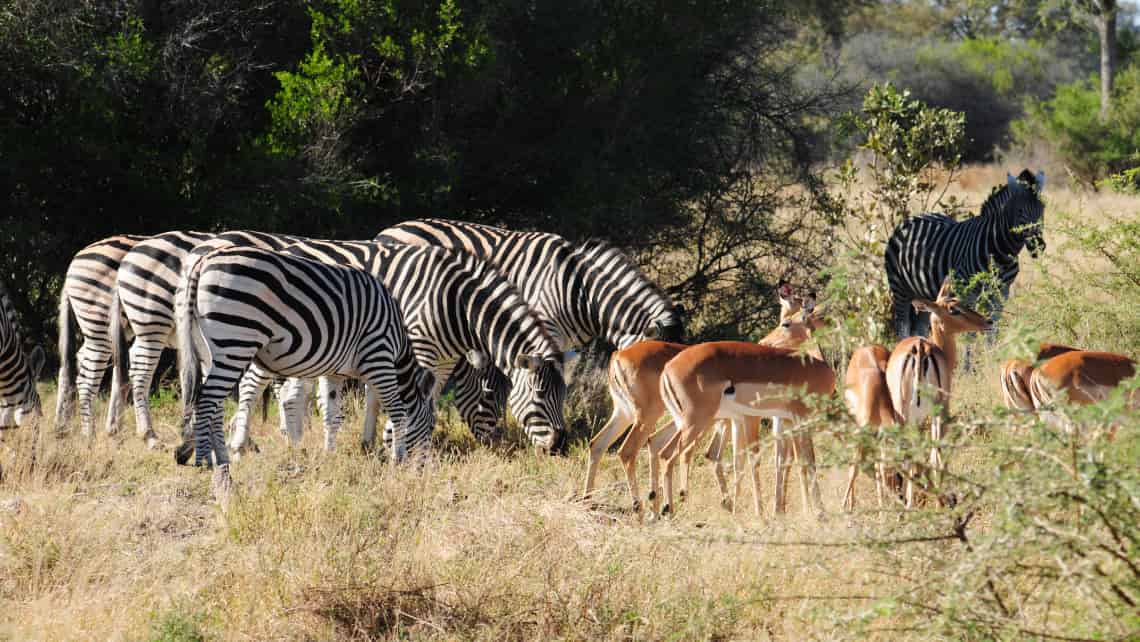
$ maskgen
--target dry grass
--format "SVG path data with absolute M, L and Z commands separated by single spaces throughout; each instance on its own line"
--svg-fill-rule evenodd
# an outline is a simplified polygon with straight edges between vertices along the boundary
M 894 631 L 889 597 L 904 582 L 918 582 L 932 564 L 967 554 L 952 540 L 886 546 L 867 543 L 950 531 L 950 521 L 932 513 L 839 512 L 846 449 L 830 435 L 819 435 L 826 514 L 822 519 L 801 512 L 794 485 L 788 517 L 734 515 L 722 510 L 711 467 L 703 461 L 693 473 L 693 493 L 673 520 L 643 522 L 630 511 L 622 470 L 608 457 L 599 476 L 597 506 L 577 502 L 587 454 L 579 442 L 568 457 L 539 459 L 524 450 L 507 455 L 469 447 L 462 439 L 426 470 L 395 469 L 355 451 L 357 421 L 351 418 L 337 454 L 321 453 L 319 435 L 311 430 L 300 450 L 290 450 L 271 423 L 252 427 L 263 452 L 234 464 L 239 496 L 224 515 L 210 499 L 207 472 L 173 465 L 170 451 L 148 451 L 133 437 L 131 421 L 121 435 L 87 440 L 39 434 L 34 469 L 28 470 L 34 430 L 8 431 L 0 453 L 6 477 L 0 488 L 0 639 L 356 639 L 405 637 L 452 639 L 824 639 L 926 637 L 920 632 Z M 991 415 L 999 402 L 992 376 L 1003 353 L 1000 345 L 979 347 L 973 371 L 959 378 L 955 411 L 964 419 Z M 1116 196 L 1094 197 L 1059 189 L 1050 193 L 1049 209 L 1136 215 L 1140 201 Z M 978 433 L 950 461 L 962 472 L 985 469 L 988 434 Z M 1032 321 L 1034 284 L 1044 275 L 1028 269 L 1009 306 L 1011 317 Z M 175 403 L 167 401 L 156 408 L 167 445 L 174 441 Z M 1092 346 L 1112 334 L 1094 319 L 1075 329 Z M 1080 622 L 1082 601 L 1075 598 L 1056 616 Z M 967 195 L 978 203 L 995 179 L 983 178 Z M 872 506 L 871 484 L 860 482 L 860 506 Z M 981 513 L 970 526 L 984 533 L 992 516 Z M 773 472 L 768 465 L 762 474 L 769 491 Z M 48 389 L 44 408 L 54 406 Z

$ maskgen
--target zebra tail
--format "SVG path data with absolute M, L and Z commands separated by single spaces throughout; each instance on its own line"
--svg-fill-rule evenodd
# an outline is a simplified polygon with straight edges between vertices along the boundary
M 195 302 L 201 270 L 201 262 L 203 257 L 191 255 L 190 261 L 185 270 L 176 296 L 175 311 L 178 363 L 183 411 L 182 442 L 175 450 L 175 459 L 178 464 L 185 465 L 194 451 L 192 436 L 194 419 L 194 411 L 202 385 L 200 355 L 196 338 L 200 333 Z
M 70 298 L 64 293 L 60 298 L 58 317 L 58 349 L 60 364 L 57 386 L 58 393 L 55 417 L 55 430 L 60 432 L 67 420 L 72 401 L 72 397 L 75 391 L 75 365 L 78 324 L 71 306 Z
M 123 326 L 123 319 L 122 305 L 117 290 L 113 295 L 108 309 L 109 319 L 109 335 L 112 354 L 112 365 L 113 371 L 112 382 L 119 382 L 124 380 L 129 369 L 128 356 L 129 351 Z M 120 394 L 120 390 L 113 390 L 112 394 Z

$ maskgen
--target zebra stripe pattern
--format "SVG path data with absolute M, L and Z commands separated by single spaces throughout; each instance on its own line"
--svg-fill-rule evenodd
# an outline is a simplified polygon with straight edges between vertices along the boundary
M 175 295 L 186 258 L 197 248 L 202 247 L 198 254 L 223 246 L 245 246 L 278 249 L 297 239 L 290 236 L 238 231 L 218 234 L 189 231 L 173 231 L 142 241 L 123 257 L 117 280 L 116 300 L 112 302 L 112 318 L 118 318 L 116 311 L 120 305 L 128 327 L 121 330 L 113 325 L 111 331 L 112 344 L 119 356 L 116 368 L 127 368 L 123 358 L 129 353 L 129 378 L 136 419 L 136 432 L 152 446 L 157 442 L 149 410 L 150 387 L 164 348 L 175 346 Z M 127 352 L 125 346 L 127 331 L 135 337 Z M 184 445 L 188 440 L 189 421 L 183 427 Z
M 14 306 L 5 287 L 0 283 L 0 429 L 22 426 L 33 418 L 39 417 L 41 413 L 40 399 L 35 386 L 35 380 L 44 363 L 43 349 L 37 347 L 30 355 L 25 356 Z
M 1025 169 L 1017 178 L 1009 176 L 1007 184 L 995 190 L 983 205 L 979 216 L 959 222 L 941 214 L 923 214 L 904 221 L 892 233 L 885 250 L 885 268 L 893 299 L 893 315 L 896 332 L 900 338 L 929 333 L 929 315 L 915 313 L 910 302 L 916 298 L 934 299 L 942 282 L 952 271 L 956 278 L 967 280 L 996 266 L 1000 282 L 1000 298 L 994 303 L 993 320 L 1000 318 L 1000 307 L 1019 271 L 1018 255 L 1024 246 L 1035 259 L 1046 248 L 1042 233 L 1044 207 L 1040 195 L 1044 185 L 1044 173 L 1034 175 Z M 974 306 L 977 294 L 966 298 L 968 305 Z
M 562 409 L 566 390 L 562 375 L 562 352 L 539 319 L 522 298 L 517 289 L 489 264 L 468 254 L 437 247 L 362 242 L 304 241 L 287 247 L 282 252 L 334 265 L 342 265 L 368 271 L 385 285 L 401 309 L 418 363 L 434 373 L 436 399 L 458 361 L 473 354 L 477 361 L 487 361 L 504 370 L 524 370 L 519 394 L 528 433 L 559 435 L 565 430 Z M 489 441 L 497 426 L 497 416 L 490 404 L 482 404 L 482 411 L 471 425 L 480 440 Z M 325 402 L 326 448 L 332 450 L 339 418 L 339 394 Z M 254 368 L 243 380 L 238 416 L 247 418 L 258 389 L 246 382 L 259 374 Z M 364 431 L 364 446 L 369 448 L 374 438 L 376 411 L 371 393 Z M 415 452 L 429 444 L 430 433 L 409 433 L 401 448 Z M 236 426 L 232 448 L 240 449 L 244 426 Z M 385 444 L 391 444 L 390 423 L 385 432 Z M 288 390 L 299 392 L 303 389 L 295 385 Z
M 229 458 L 222 426 L 222 401 L 255 359 L 265 368 L 285 376 L 307 378 L 327 375 L 360 378 L 377 389 L 386 411 L 401 433 L 430 431 L 434 421 L 430 390 L 434 382 L 416 363 L 397 303 L 378 279 L 360 270 L 328 265 L 259 248 L 233 247 L 218 250 L 189 262 L 178 298 L 178 342 L 181 374 L 194 409 L 195 465 L 217 464 L 223 488 L 227 486 Z
M 85 247 L 74 256 L 68 268 L 60 297 L 58 320 L 60 368 L 58 373 L 55 430 L 62 433 L 70 419 L 77 399 L 82 435 L 93 435 L 93 401 L 112 358 L 111 323 L 110 310 L 118 271 L 123 257 L 146 237 L 122 235 L 107 238 Z M 113 393 L 108 414 L 107 431 L 112 432 L 115 426 L 111 419 L 118 413 L 121 396 Z M 73 356 L 78 370 L 77 377 L 73 371 Z M 122 387 L 114 382 L 111 390 L 116 391 Z
M 590 241 L 576 246 L 556 234 L 518 232 L 472 223 L 439 219 L 420 219 L 399 224 L 380 232 L 379 240 L 419 245 L 438 245 L 465 251 L 489 262 L 518 287 L 526 301 L 553 329 L 562 349 L 577 348 L 598 337 L 622 349 L 646 337 L 677 341 L 684 331 L 679 308 L 675 308 L 667 296 L 638 269 L 620 249 L 601 241 Z M 506 398 L 504 391 L 511 384 L 502 374 L 489 369 L 481 379 L 463 362 L 456 367 L 457 403 L 486 396 L 485 388 L 498 398 Z M 507 400 L 512 411 L 519 408 L 518 379 L 521 375 L 517 371 L 511 375 L 515 383 Z M 467 421 L 472 407 L 460 405 L 459 409 Z M 532 434 L 532 439 L 547 436 Z

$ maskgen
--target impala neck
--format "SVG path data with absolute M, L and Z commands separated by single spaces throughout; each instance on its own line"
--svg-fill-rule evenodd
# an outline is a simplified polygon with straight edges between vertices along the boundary
M 935 316 L 931 314 L 931 328 L 930 341 L 940 348 L 944 354 L 950 371 L 947 375 L 948 383 L 956 366 L 956 342 L 955 335 L 947 331 L 942 322 Z

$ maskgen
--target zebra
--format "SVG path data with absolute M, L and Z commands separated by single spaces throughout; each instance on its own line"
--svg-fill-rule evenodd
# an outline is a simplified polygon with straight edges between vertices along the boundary
M 93 433 L 93 398 L 97 393 L 113 354 L 110 332 L 111 319 L 109 312 L 115 287 L 115 280 L 123 257 L 147 236 L 119 235 L 101 240 L 82 249 L 73 258 L 69 265 L 61 291 L 58 312 L 58 347 L 60 360 L 54 425 L 57 433 L 63 432 L 74 410 L 73 396 L 78 405 L 81 433 L 89 438 Z M 113 432 L 116 426 L 114 420 L 123 401 L 121 394 L 112 394 L 108 411 L 107 432 Z M 121 372 L 116 372 L 112 384 L 112 391 L 122 390 Z M 78 375 L 73 374 L 72 358 L 76 361 Z M 82 342 L 77 351 L 76 344 L 81 338 Z
M 174 310 L 175 296 L 186 257 L 197 248 L 202 247 L 201 254 L 213 248 L 236 245 L 278 249 L 297 240 L 297 237 L 256 232 L 234 231 L 215 234 L 195 231 L 172 231 L 141 241 L 123 257 L 117 276 L 114 295 L 110 304 L 110 338 L 116 357 L 115 369 L 126 370 L 129 366 L 129 379 L 136 420 L 136 432 L 151 448 L 158 444 L 149 409 L 150 387 L 164 348 L 175 346 L 175 323 Z M 188 444 L 190 424 L 186 419 L 183 426 L 183 445 Z M 133 335 L 134 341 L 126 348 L 127 335 Z M 108 421 L 118 421 L 118 416 L 109 416 Z
M 929 325 L 928 315 L 915 312 L 910 303 L 915 298 L 934 299 L 942 281 L 952 272 L 958 279 L 967 279 L 996 267 L 1000 281 L 1000 298 L 994 303 L 993 320 L 1000 318 L 1001 305 L 1008 296 L 1010 286 L 1019 272 L 1018 255 L 1024 245 L 1036 259 L 1046 248 L 1042 230 L 1044 205 L 1040 197 L 1045 184 L 1044 172 L 1035 175 L 1025 169 L 1017 178 L 1007 174 L 1007 184 L 995 189 L 982 206 L 980 215 L 960 222 L 942 214 L 930 213 L 913 217 L 897 225 L 887 243 L 884 256 L 886 273 L 892 296 L 894 326 L 899 339 L 916 334 L 925 335 Z
M 380 281 L 363 270 L 325 264 L 256 247 L 226 247 L 192 259 L 186 267 L 176 302 L 180 380 L 189 392 L 187 403 L 193 407 L 195 466 L 215 465 L 215 493 L 222 494 L 230 488 L 229 461 L 222 425 L 222 402 L 254 359 L 266 369 L 288 376 L 309 378 L 318 376 L 359 377 L 376 389 L 399 434 L 429 432 L 435 421 L 431 393 L 433 377 L 417 365 L 397 303 Z M 392 461 L 400 460 L 399 450 Z
M 468 254 L 440 247 L 353 241 L 307 241 L 288 246 L 283 253 L 364 270 L 376 276 L 387 288 L 402 310 L 417 361 L 435 374 L 435 399 L 458 361 L 465 358 L 481 367 L 488 362 L 505 371 L 523 370 L 520 417 L 528 431 L 558 435 L 564 431 L 563 404 L 566 389 L 562 376 L 563 356 L 554 339 L 511 282 L 507 281 L 492 265 Z M 261 368 L 252 368 L 242 382 L 237 415 L 230 449 L 237 452 L 242 448 L 251 405 L 265 382 Z M 339 421 L 339 396 L 334 388 L 323 388 L 326 450 L 332 450 Z M 481 410 L 470 425 L 481 443 L 490 441 L 497 426 L 497 416 L 490 405 L 475 400 Z M 374 440 L 377 408 L 370 388 L 363 441 L 368 449 Z M 408 433 L 406 448 L 420 451 L 430 434 Z M 282 396 L 283 405 L 304 389 L 293 383 Z M 385 431 L 385 443 L 391 442 L 390 425 Z M 287 431 L 293 439 L 300 435 L 293 427 Z
M 517 232 L 479 224 L 441 219 L 417 219 L 382 230 L 376 240 L 422 245 L 439 245 L 465 251 L 493 264 L 518 287 L 527 303 L 552 327 L 563 351 L 578 348 L 595 339 L 602 339 L 621 349 L 647 337 L 677 342 L 683 333 L 682 307 L 673 305 L 668 296 L 645 276 L 621 250 L 604 241 L 594 239 L 576 246 L 557 234 L 533 232 Z M 469 364 L 462 362 L 455 369 L 457 406 L 466 421 L 474 409 L 470 400 L 492 396 L 514 409 L 519 407 L 519 387 L 494 368 L 487 369 L 482 377 L 476 376 Z M 531 433 L 532 440 L 550 438 L 546 435 Z
M 37 346 L 31 353 L 25 355 L 14 306 L 5 286 L 0 282 L 0 429 L 19 427 L 37 419 L 41 416 L 41 403 L 35 384 L 45 361 L 43 349 Z

